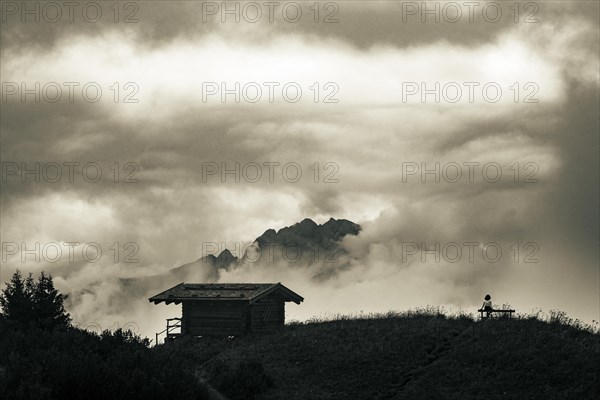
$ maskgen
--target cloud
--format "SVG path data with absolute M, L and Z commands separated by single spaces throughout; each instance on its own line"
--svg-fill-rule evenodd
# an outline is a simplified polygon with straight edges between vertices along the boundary
M 384 1 L 366 7 L 359 2 L 340 4 L 339 23 L 287 22 L 234 23 L 200 22 L 201 4 L 143 2 L 139 24 L 19 24 L 12 20 L 1 25 L 3 82 L 25 82 L 29 89 L 55 81 L 64 91 L 58 103 L 13 95 L 1 104 L 1 160 L 18 168 L 2 180 L 2 241 L 27 244 L 71 241 L 99 243 L 104 251 L 102 261 L 21 262 L 18 252 L 1 268 L 4 282 L 15 268 L 52 271 L 60 289 L 71 293 L 70 310 L 77 319 L 111 325 L 136 320 L 145 335 L 160 329 L 164 316 L 179 312 L 148 305 L 145 298 L 173 283 L 165 271 L 201 257 L 204 243 L 249 242 L 269 228 L 277 229 L 309 217 L 319 220 L 345 217 L 365 227 L 359 237 L 346 240 L 354 261 L 327 279 L 313 280 L 321 265 L 294 269 L 277 263 L 228 272 L 221 278 L 228 281 L 282 281 L 308 299 L 301 307 L 288 309 L 290 317 L 305 318 L 320 312 L 375 311 L 436 303 L 471 308 L 487 290 L 523 310 L 539 306 L 562 308 L 589 321 L 597 316 L 598 205 L 598 73 L 597 4 L 542 3 L 537 24 L 515 23 L 508 8 L 500 22 L 422 23 L 418 15 L 403 23 L 401 5 Z M 498 242 L 509 258 L 511 243 L 538 243 L 540 263 L 524 265 L 506 258 L 500 263 L 402 261 L 403 243 Z M 223 104 L 218 93 L 203 103 L 202 82 L 225 82 L 228 88 L 257 81 L 264 94 L 260 102 L 234 102 L 231 93 Z M 295 82 L 304 90 L 298 103 L 286 102 L 279 91 L 285 82 Z M 86 101 L 81 90 L 90 81 L 102 87 L 102 100 Z M 56 183 L 44 178 L 44 164 L 62 165 L 63 178 Z M 502 88 L 499 102 L 487 101 L 481 90 L 487 82 Z M 22 165 L 31 170 L 39 161 L 41 182 L 21 178 Z M 102 177 L 94 183 L 82 171 L 89 162 L 101 167 Z M 123 264 L 127 243 L 136 243 L 138 264 Z M 269 102 L 264 82 L 280 82 L 277 101 Z M 421 97 L 422 82 L 430 90 L 440 83 L 440 102 L 431 94 Z M 66 82 L 78 82 L 75 101 L 69 103 Z M 447 177 L 458 166 L 463 176 L 456 183 Z M 459 102 L 448 101 L 457 86 L 463 91 Z M 78 163 L 71 182 L 65 163 Z M 496 182 L 487 175 L 499 167 L 503 175 Z M 470 102 L 468 81 L 479 83 Z M 112 244 L 119 243 L 119 259 L 114 263 Z M 315 103 L 314 83 L 319 82 L 319 98 Z M 123 103 L 129 93 L 140 102 Z M 202 269 L 194 279 L 210 279 Z M 338 103 L 322 102 L 331 93 Z M 407 88 L 420 91 L 404 98 Z M 467 163 L 475 163 L 472 180 Z M 207 175 L 207 164 L 218 169 Z M 526 95 L 539 102 L 524 103 Z M 529 175 L 539 182 L 523 182 Z M 253 181 L 258 166 L 261 178 Z

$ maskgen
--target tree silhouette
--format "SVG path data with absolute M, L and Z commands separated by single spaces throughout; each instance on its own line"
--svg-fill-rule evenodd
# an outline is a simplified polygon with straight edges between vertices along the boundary
M 22 323 L 27 323 L 33 320 L 33 302 L 32 298 L 33 286 L 33 279 L 31 275 L 24 281 L 21 273 L 18 269 L 13 275 L 10 281 L 0 295 L 0 305 L 2 308 L 2 316 L 7 320 Z
M 66 298 L 55 289 L 51 275 L 47 275 L 42 271 L 33 289 L 33 307 L 38 326 L 42 328 L 49 329 L 59 326 L 66 326 L 70 324 L 71 320 L 70 315 L 65 311 L 63 303 Z
M 3 309 L 1 314 L 4 319 L 19 325 L 26 326 L 32 324 L 43 329 L 52 329 L 62 326 L 69 326 L 71 319 L 69 314 L 65 311 L 63 303 L 66 297 L 59 293 L 54 286 L 52 276 L 41 272 L 37 282 L 35 282 L 31 274 L 25 279 L 23 279 L 21 272 L 17 270 L 0 294 L 0 307 Z

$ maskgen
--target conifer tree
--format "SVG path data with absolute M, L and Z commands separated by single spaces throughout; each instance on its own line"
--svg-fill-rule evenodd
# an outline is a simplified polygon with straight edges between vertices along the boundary
M 25 281 L 19 269 L 11 277 L 10 282 L 6 283 L 6 287 L 0 294 L 0 306 L 2 309 L 2 315 L 6 320 L 21 323 L 27 323 L 33 320 L 33 307 L 32 290 L 34 285 L 31 273 Z
M 13 275 L 10 282 L 6 284 L 6 288 L 0 293 L 0 306 L 2 310 L 1 314 L 4 319 L 24 326 L 30 324 L 34 324 L 40 328 L 45 329 L 52 329 L 62 326 L 68 326 L 71 321 L 70 315 L 65 311 L 63 303 L 66 297 L 59 293 L 54 286 L 52 276 L 41 273 L 36 283 L 31 274 L 24 280 L 21 273 L 18 269 Z

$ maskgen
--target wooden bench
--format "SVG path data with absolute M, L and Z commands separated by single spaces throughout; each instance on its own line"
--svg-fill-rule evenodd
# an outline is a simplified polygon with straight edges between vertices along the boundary
M 509 318 L 512 318 L 512 314 L 516 311 L 512 309 L 494 309 L 490 310 L 480 309 L 477 311 L 480 312 L 481 318 L 486 318 L 488 317 L 487 313 L 491 317 L 493 313 L 497 313 L 503 315 L 503 316 L 507 314 Z M 483 315 L 486 314 L 485 316 Z

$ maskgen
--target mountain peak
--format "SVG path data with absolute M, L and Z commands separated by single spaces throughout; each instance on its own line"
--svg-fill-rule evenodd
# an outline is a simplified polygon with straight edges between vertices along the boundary
M 231 264 L 236 262 L 238 260 L 228 249 L 224 249 L 219 255 L 216 260 L 217 266 L 222 267 L 227 267 Z
M 300 225 L 313 226 L 319 226 L 313 220 L 309 218 L 305 218 L 299 223 Z
M 360 225 L 354 223 L 348 220 L 331 218 L 324 224 L 319 225 L 310 218 L 305 218 L 300 222 L 282 228 L 278 231 L 271 229 L 268 230 L 256 240 L 261 248 L 267 245 L 286 245 L 293 244 L 297 246 L 301 249 L 307 249 L 311 248 L 315 245 L 325 247 L 331 246 L 331 244 L 339 242 L 343 237 L 349 234 L 356 235 L 360 232 Z
M 313 250 L 325 249 L 329 252 L 338 247 L 343 251 L 340 244 L 341 240 L 347 235 L 358 235 L 361 229 L 360 225 L 354 223 L 348 220 L 331 218 L 321 226 L 309 218 L 304 218 L 303 220 L 292 225 L 284 227 L 278 231 L 272 228 L 266 230 L 262 235 L 255 239 L 259 251 L 269 246 L 293 246 L 305 254 L 314 254 Z M 240 265 L 244 264 L 246 254 L 243 255 L 241 259 L 233 255 L 229 249 L 225 249 L 217 256 L 210 254 L 198 260 L 207 263 L 218 271 L 218 269 L 228 269 L 236 264 Z
M 219 254 L 218 258 L 222 258 L 230 256 L 234 256 L 233 255 L 230 251 L 231 250 L 225 249 Z

